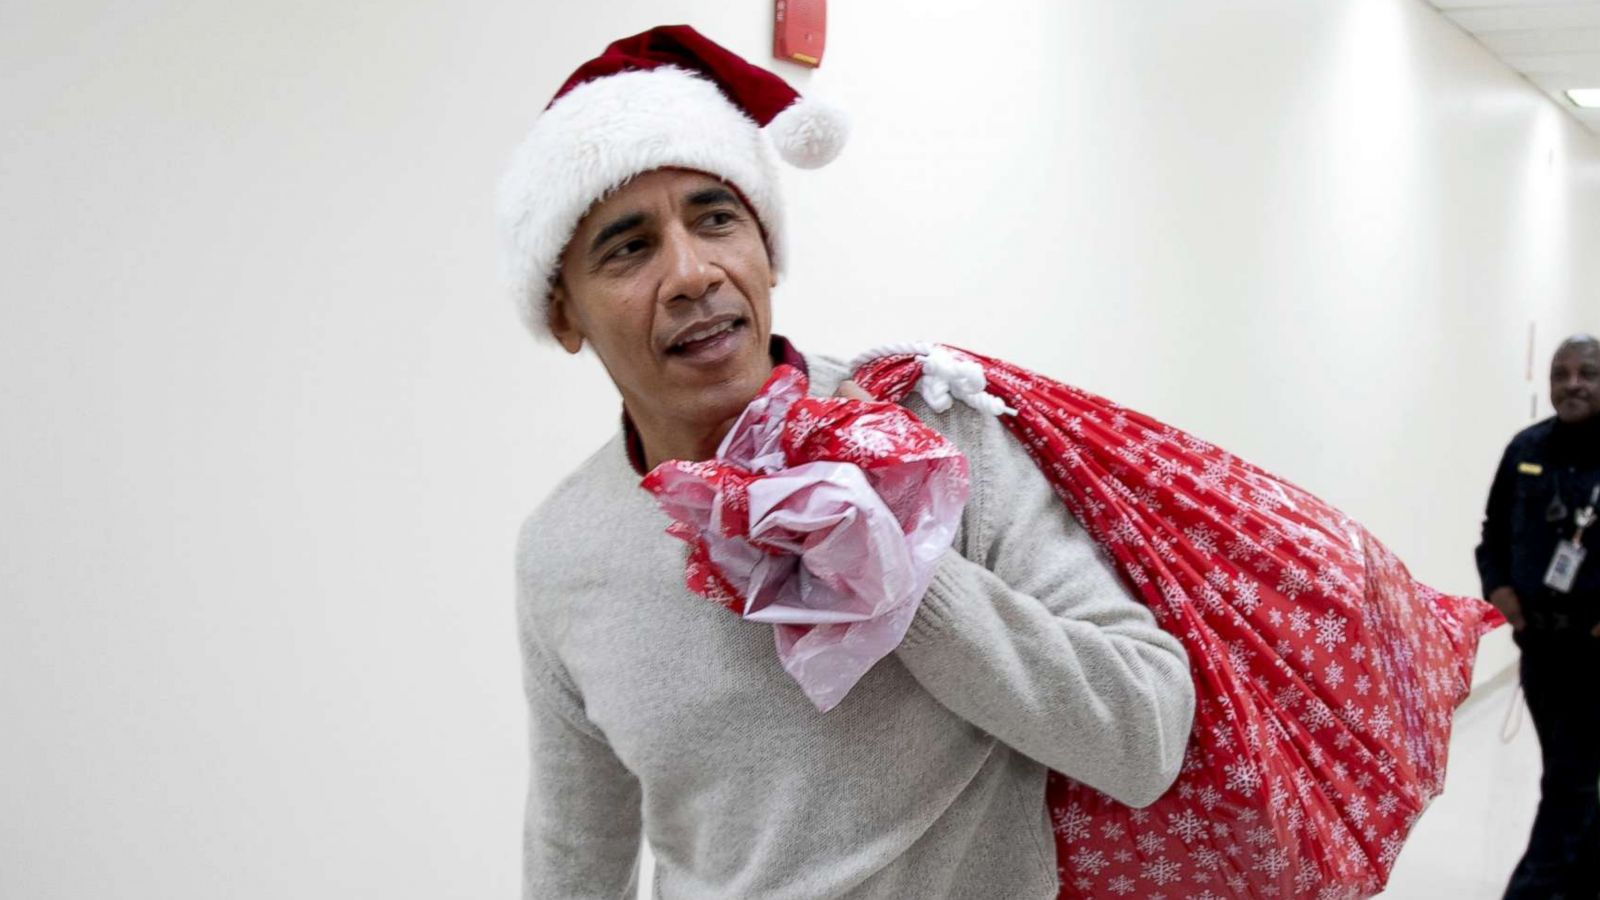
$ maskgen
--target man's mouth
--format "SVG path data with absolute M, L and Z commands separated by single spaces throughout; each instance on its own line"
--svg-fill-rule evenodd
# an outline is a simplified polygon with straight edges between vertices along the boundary
M 718 355 L 733 344 L 747 325 L 746 319 L 742 317 L 729 317 L 718 319 L 692 328 L 676 336 L 667 349 L 667 354 L 693 360 L 707 359 Z

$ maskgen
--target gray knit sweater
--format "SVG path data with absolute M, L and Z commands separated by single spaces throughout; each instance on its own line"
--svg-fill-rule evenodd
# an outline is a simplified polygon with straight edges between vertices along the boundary
M 1046 769 L 1056 769 L 1131 805 L 1149 804 L 1176 778 L 1195 703 L 1185 652 L 1123 587 L 1016 440 L 996 420 L 961 406 L 939 415 L 912 398 L 906 405 L 967 453 L 974 483 L 961 528 L 900 648 L 873 668 L 834 711 L 819 714 L 777 663 L 771 627 L 747 622 L 684 588 L 685 545 L 663 533 L 668 521 L 639 483 L 619 434 L 566 479 L 525 523 L 518 547 L 518 610 L 530 715 L 531 773 L 526 811 L 524 896 L 529 899 L 632 897 L 642 830 L 657 856 L 656 895 L 662 898 L 1053 898 L 1059 877 L 1044 799 Z M 831 394 L 846 372 L 836 361 L 808 356 L 813 394 Z

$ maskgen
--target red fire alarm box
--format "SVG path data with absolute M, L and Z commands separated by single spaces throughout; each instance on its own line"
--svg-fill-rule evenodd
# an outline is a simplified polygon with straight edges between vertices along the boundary
M 826 0 L 776 0 L 774 55 L 778 58 L 815 68 L 819 67 L 824 53 L 826 21 Z

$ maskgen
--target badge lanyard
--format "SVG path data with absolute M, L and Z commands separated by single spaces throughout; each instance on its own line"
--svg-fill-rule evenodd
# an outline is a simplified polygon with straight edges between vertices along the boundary
M 1570 593 L 1578 570 L 1585 558 L 1587 551 L 1582 542 L 1586 529 L 1597 520 L 1596 506 L 1600 501 L 1600 485 L 1596 485 L 1591 491 L 1587 506 L 1574 514 L 1575 532 L 1570 541 L 1560 541 L 1544 578 L 1544 585 L 1560 593 Z

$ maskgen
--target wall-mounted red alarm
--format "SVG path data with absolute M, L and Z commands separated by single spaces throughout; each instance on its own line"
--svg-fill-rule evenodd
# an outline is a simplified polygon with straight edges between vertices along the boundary
M 826 0 L 776 0 L 774 55 L 778 58 L 812 67 L 820 66 L 824 51 L 826 23 Z

